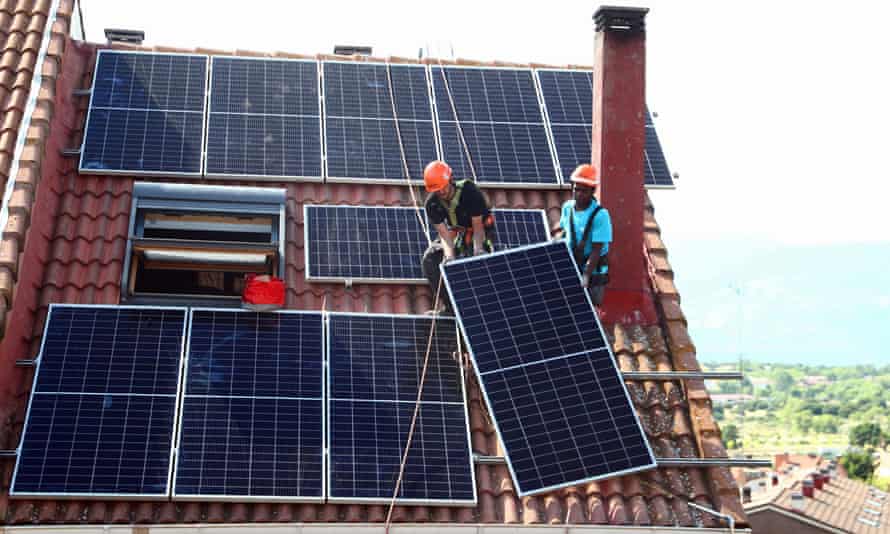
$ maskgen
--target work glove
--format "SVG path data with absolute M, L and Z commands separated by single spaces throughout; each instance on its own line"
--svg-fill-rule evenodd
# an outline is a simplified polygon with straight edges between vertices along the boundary
M 590 276 L 586 273 L 582 275 L 582 287 L 584 288 L 588 288 L 590 284 Z

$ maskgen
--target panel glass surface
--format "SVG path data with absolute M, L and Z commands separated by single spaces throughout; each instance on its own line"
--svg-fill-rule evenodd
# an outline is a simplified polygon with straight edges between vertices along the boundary
M 591 157 L 592 103 L 592 72 L 580 70 L 538 70 L 537 73 L 550 124 L 563 178 L 567 182 L 573 170 L 578 164 L 589 161 Z M 644 154 L 644 183 L 648 186 L 673 187 L 673 181 L 667 169 L 665 158 L 656 136 L 650 113 L 647 108 L 646 113 L 646 142 Z
M 531 71 L 526 69 L 497 69 L 433 66 L 431 72 L 444 158 L 452 167 L 456 179 L 475 178 L 481 184 L 495 183 L 508 184 L 553 184 L 557 182 L 543 116 L 540 109 Z M 461 137 L 462 131 L 472 162 L 468 161 Z
M 317 61 L 242 58 L 213 56 L 212 67 L 206 173 L 213 175 L 307 178 L 321 179 L 321 129 L 318 72 Z
M 179 497 L 232 498 L 267 498 L 273 500 L 319 500 L 323 498 L 323 347 L 321 313 L 260 313 L 225 310 L 193 309 L 188 347 L 187 370 L 174 494 Z
M 565 242 L 554 242 L 445 264 L 443 270 L 452 302 L 470 351 L 520 495 L 532 494 L 653 467 L 654 460 L 593 309 L 580 283 L 579 274 Z
M 318 206 L 306 205 L 308 272 L 309 279 L 392 280 L 424 280 L 420 265 L 422 255 L 428 245 L 414 207 L 396 207 Z M 548 232 L 541 210 L 495 210 L 496 251 L 548 240 Z M 436 231 L 431 228 L 430 239 L 436 239 Z
M 11 494 L 102 496 L 120 496 L 167 497 L 178 385 L 186 316 L 184 309 L 52 305 L 48 316 L 39 363 Z
M 397 501 L 451 504 L 471 504 L 475 502 L 475 489 L 468 435 L 468 427 L 461 371 L 454 354 L 458 346 L 454 320 L 404 316 L 333 313 L 329 315 L 330 416 L 330 499 L 345 501 L 389 502 L 394 493 L 413 415 L 428 344 L 431 352 L 418 416 Z
M 99 52 L 80 164 L 83 173 L 136 172 L 182 175 L 199 175 L 201 170 L 207 65 L 207 57 L 200 55 L 144 53 L 103 50 Z
M 418 65 L 391 65 L 370 63 L 324 62 L 324 70 L 327 177 L 335 179 L 356 179 L 376 181 L 396 181 L 406 179 L 401 150 L 399 145 L 400 137 L 411 180 L 421 180 L 424 166 L 438 157 L 425 67 Z

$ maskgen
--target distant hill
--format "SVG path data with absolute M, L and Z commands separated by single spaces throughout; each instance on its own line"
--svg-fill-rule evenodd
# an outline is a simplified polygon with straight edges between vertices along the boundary
M 736 361 L 741 350 L 747 360 L 778 363 L 833 364 L 881 364 L 890 362 L 890 243 L 813 246 L 754 246 L 744 241 L 691 241 L 667 243 L 691 334 L 701 361 Z

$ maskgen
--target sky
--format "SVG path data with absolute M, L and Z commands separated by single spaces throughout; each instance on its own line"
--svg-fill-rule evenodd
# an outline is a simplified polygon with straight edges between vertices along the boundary
M 890 363 L 890 172 L 887 161 L 890 121 L 888 67 L 890 2 L 851 1 L 842 3 L 787 1 L 719 2 L 655 0 L 620 4 L 651 8 L 647 20 L 647 100 L 671 171 L 679 174 L 676 190 L 650 192 L 701 361 L 726 361 L 742 356 L 760 361 Z M 500 1 L 329 2 L 193 0 L 129 2 L 116 0 L 81 0 L 87 40 L 104 42 L 103 28 L 143 29 L 147 45 L 314 54 L 333 51 L 334 44 L 371 45 L 375 55 L 417 57 L 420 50 L 444 57 L 564 64 L 593 64 L 593 15 L 599 3 L 571 0 L 523 3 Z

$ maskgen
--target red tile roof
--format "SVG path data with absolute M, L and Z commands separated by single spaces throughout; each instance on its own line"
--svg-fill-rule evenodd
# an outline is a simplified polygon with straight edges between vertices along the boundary
M 56 101 L 57 111 L 51 122 L 28 235 L 21 254 L 7 257 L 7 265 L 21 273 L 15 285 L 0 278 L 0 290 L 15 296 L 0 350 L 4 355 L 1 406 L 7 416 L 0 427 L 1 447 L 14 449 L 22 429 L 32 372 L 13 367 L 14 360 L 36 356 L 48 306 L 52 302 L 118 304 L 134 177 L 98 177 L 78 174 L 76 160 L 61 158 L 50 146 L 77 146 L 83 128 L 86 100 L 70 98 L 72 87 L 88 87 L 97 47 L 67 41 Z M 745 519 L 735 482 L 727 468 L 669 468 L 592 483 L 519 500 L 505 465 L 476 465 L 480 499 L 476 508 L 397 506 L 393 516 L 396 522 L 560 524 L 569 523 L 705 526 L 721 526 L 715 518 L 689 507 L 688 501 L 732 514 L 744 525 Z M 13 462 L 3 459 L 0 517 L 8 524 L 49 523 L 163 523 L 300 521 L 305 522 L 380 522 L 385 519 L 386 507 L 378 505 L 110 502 L 9 500 L 7 495 Z M 397 313 L 417 313 L 429 308 L 432 296 L 426 286 L 392 285 L 357 285 L 348 290 L 341 285 L 306 283 L 305 276 L 302 207 L 304 203 L 411 205 L 406 187 L 345 184 L 267 183 L 237 182 L 242 185 L 280 186 L 287 189 L 287 304 L 288 308 Z M 661 326 L 615 325 L 606 328 L 622 370 L 700 370 L 653 209 L 646 198 L 645 242 L 653 290 L 662 318 Z M 684 388 L 679 382 L 628 381 L 631 396 L 655 452 L 658 457 L 722 457 L 726 455 L 702 380 L 689 380 Z M 473 449 L 483 455 L 499 455 L 499 443 L 472 373 L 468 373 L 468 396 Z M 543 208 L 554 223 L 567 191 L 488 190 L 495 207 Z M 234 184 L 230 182 L 204 180 L 200 183 Z

